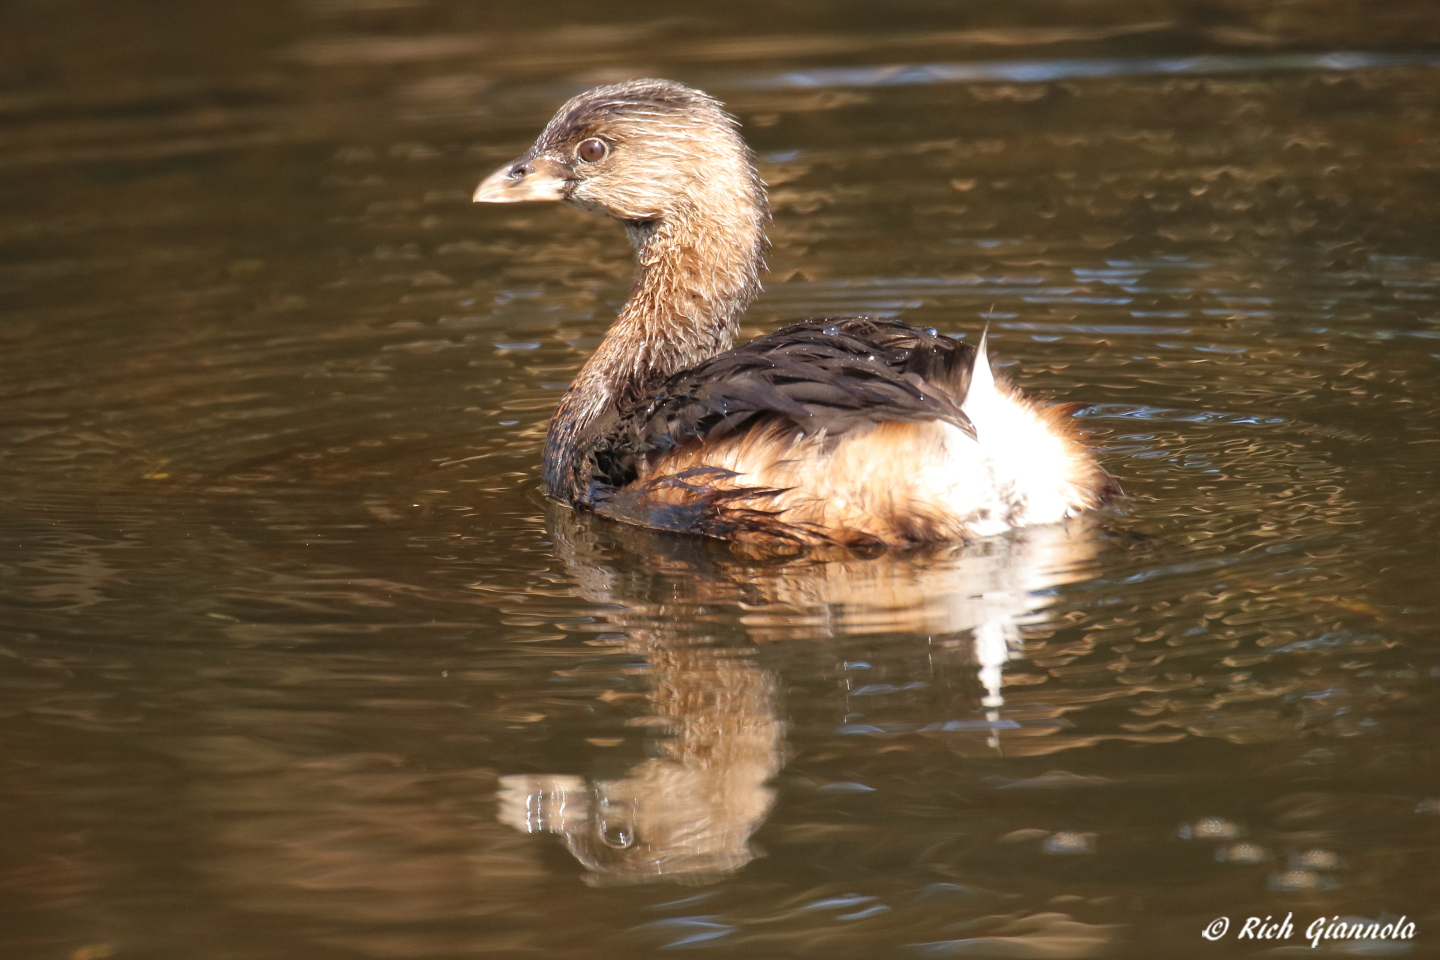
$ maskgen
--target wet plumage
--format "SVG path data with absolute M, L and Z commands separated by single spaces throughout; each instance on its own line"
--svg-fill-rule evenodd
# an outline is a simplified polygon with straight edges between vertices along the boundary
M 769 214 L 762 185 L 733 119 L 712 98 L 672 82 L 648 80 L 595 88 L 564 105 L 527 153 L 489 176 L 476 191 L 476 201 L 558 200 L 621 220 L 638 251 L 635 289 L 606 338 L 560 403 L 546 439 L 545 483 L 548 495 L 631 523 L 746 541 L 857 546 L 945 541 L 988 535 L 1026 524 L 1052 522 L 1112 498 L 1119 490 L 1079 440 L 1066 408 L 1040 405 L 993 376 L 983 342 L 977 346 L 896 322 L 859 318 L 806 320 L 731 350 L 740 315 L 758 290 Z

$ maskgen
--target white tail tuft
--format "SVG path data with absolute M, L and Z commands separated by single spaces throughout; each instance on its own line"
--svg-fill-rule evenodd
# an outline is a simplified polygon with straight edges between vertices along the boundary
M 968 388 L 962 407 L 974 401 L 983 402 L 989 397 L 997 393 L 992 369 L 988 356 L 988 323 L 982 333 L 974 359 Z

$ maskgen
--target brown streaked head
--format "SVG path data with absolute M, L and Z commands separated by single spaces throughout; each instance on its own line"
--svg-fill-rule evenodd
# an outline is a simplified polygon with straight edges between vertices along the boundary
M 588 211 L 631 222 L 657 221 L 685 208 L 696 193 L 712 193 L 716 187 L 742 193 L 739 198 L 763 207 L 766 201 L 748 149 L 738 133 L 736 121 L 710 96 L 672 81 L 648 79 L 596 87 L 565 103 L 526 152 L 486 177 L 472 196 L 475 202 L 563 201 Z

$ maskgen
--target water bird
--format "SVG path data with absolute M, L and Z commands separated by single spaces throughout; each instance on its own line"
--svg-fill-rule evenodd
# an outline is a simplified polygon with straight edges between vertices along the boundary
M 550 422 L 544 453 L 544 490 L 553 499 L 634 524 L 762 545 L 867 549 L 962 541 L 1033 524 L 1052 523 L 1115 498 L 1120 488 L 1082 442 L 1069 405 L 1041 403 L 992 371 L 984 335 L 976 345 L 891 320 L 856 317 L 805 320 L 733 348 L 741 315 L 760 289 L 770 215 L 765 188 L 735 118 L 714 98 L 675 81 L 647 79 L 595 87 L 565 102 L 525 153 L 486 176 L 472 195 L 475 202 L 557 201 L 620 221 L 638 253 L 633 290 L 603 341 L 579 372 Z

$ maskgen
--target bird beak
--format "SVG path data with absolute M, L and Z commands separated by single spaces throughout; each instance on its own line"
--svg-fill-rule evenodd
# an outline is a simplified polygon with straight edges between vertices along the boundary
M 523 158 L 503 165 L 479 184 L 472 197 L 473 202 L 505 203 L 527 201 L 559 201 L 565 199 L 570 181 L 562 165 L 546 157 Z

